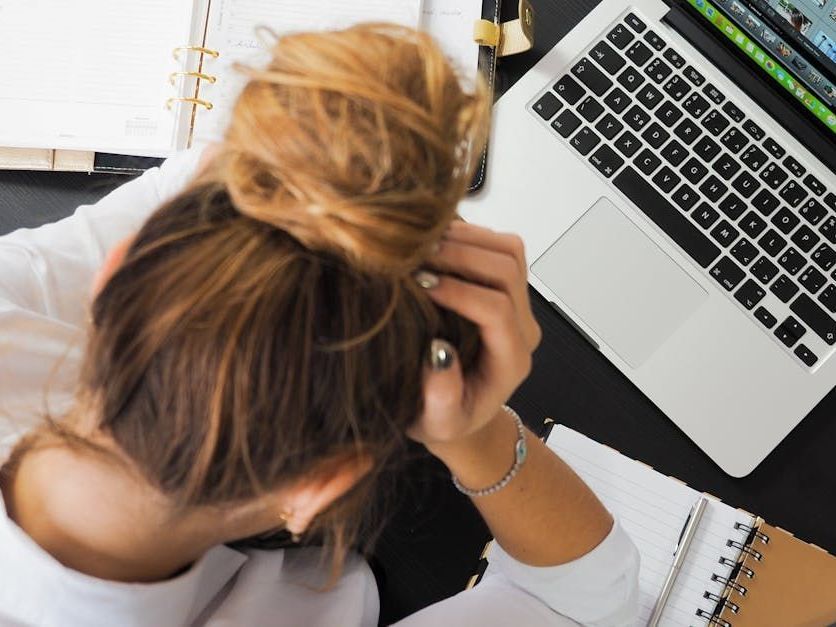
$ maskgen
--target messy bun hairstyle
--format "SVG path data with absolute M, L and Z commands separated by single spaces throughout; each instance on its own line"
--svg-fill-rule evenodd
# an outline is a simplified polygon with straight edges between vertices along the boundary
M 484 137 L 489 104 L 481 85 L 467 91 L 438 47 L 427 35 L 390 25 L 365 25 L 338 32 L 292 35 L 277 40 L 267 68 L 247 70 L 250 79 L 235 107 L 226 137 L 213 158 L 187 189 L 161 207 L 140 230 L 121 265 L 96 297 L 80 400 L 87 416 L 93 414 L 146 478 L 180 505 L 222 504 L 250 498 L 307 474 L 322 460 L 360 452 L 372 458 L 375 468 L 363 482 L 316 521 L 315 532 L 332 548 L 337 566 L 355 534 L 380 478 L 389 474 L 405 445 L 405 431 L 422 410 L 422 377 L 431 338 L 444 337 L 456 345 L 465 371 L 475 363 L 480 345 L 472 324 L 434 305 L 412 277 L 444 233 L 470 180 Z

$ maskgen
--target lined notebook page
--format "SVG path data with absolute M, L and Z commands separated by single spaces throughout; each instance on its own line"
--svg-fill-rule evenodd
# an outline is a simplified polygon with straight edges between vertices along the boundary
M 221 52 L 218 59 L 206 58 L 204 72 L 220 77 L 214 85 L 203 83 L 200 96 L 216 105 L 211 111 L 199 110 L 195 128 L 195 141 L 199 143 L 215 140 L 222 135 L 233 104 L 244 83 L 244 78 L 232 68 L 237 61 L 257 65 L 265 59 L 265 42 L 259 38 L 256 27 L 266 26 L 279 35 L 297 31 L 335 29 L 367 21 L 392 22 L 414 27 L 419 25 L 422 0 L 318 0 L 314 2 L 300 2 L 296 0 L 211 0 L 206 41 L 206 47 Z
M 165 107 L 166 98 L 174 95 L 167 75 L 178 68 L 171 51 L 190 40 L 192 1 L 188 0 L 145 0 L 130 2 L 107 0 L 0 0 L 0 142 L 1 146 L 103 150 L 136 154 L 162 154 L 175 147 L 176 119 Z
M 641 624 L 647 624 L 673 558 L 673 553 L 690 509 L 702 494 L 695 490 L 562 425 L 556 425 L 546 444 L 561 456 L 584 480 L 619 521 L 635 543 L 641 555 L 640 584 Z M 715 604 L 703 596 L 707 592 L 720 595 L 724 584 L 712 580 L 712 574 L 727 577 L 731 568 L 720 563 L 721 556 L 735 562 L 740 551 L 726 545 L 729 540 L 745 543 L 746 531 L 735 529 L 735 523 L 750 525 L 754 522 L 751 516 L 709 497 L 709 502 L 668 601 L 660 624 L 668 626 L 703 625 L 708 622 L 696 615 L 698 607 L 711 612 Z

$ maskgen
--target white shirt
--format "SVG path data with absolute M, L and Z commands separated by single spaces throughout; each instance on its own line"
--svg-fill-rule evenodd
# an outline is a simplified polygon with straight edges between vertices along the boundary
M 72 627 L 88 626 L 153 627 L 184 625 L 220 627 L 250 625 L 356 627 L 377 625 L 379 602 L 375 581 L 366 562 L 352 554 L 337 585 L 326 592 L 316 592 L 326 575 L 320 568 L 318 548 L 241 552 L 224 546 L 215 547 L 177 578 L 151 584 L 128 584 L 97 579 L 64 567 L 26 535 L 8 516 L 0 497 L 0 624 Z M 91 281 L 109 249 L 119 240 L 133 233 L 159 204 L 176 193 L 194 173 L 199 155 L 187 151 L 116 190 L 95 205 L 80 207 L 72 217 L 32 230 L 21 230 L 0 238 L 0 465 L 16 442 L 47 412 L 60 416 L 70 403 L 81 360 Z M 399 627 L 435 627 L 439 625 L 506 626 L 633 625 L 637 614 L 638 552 L 617 522 L 606 539 L 590 553 L 568 564 L 543 568 L 525 566 L 494 545 L 488 570 L 479 585 L 399 621 Z

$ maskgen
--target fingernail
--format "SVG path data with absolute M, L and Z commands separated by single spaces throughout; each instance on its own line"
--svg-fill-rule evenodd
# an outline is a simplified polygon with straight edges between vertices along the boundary
M 435 256 L 436 255 L 440 252 L 441 248 L 441 241 L 437 241 L 432 244 L 430 248 L 430 252 L 431 256 Z
M 438 276 L 430 272 L 422 270 L 416 273 L 414 277 L 417 283 L 424 289 L 431 289 L 435 287 L 439 284 L 439 280 Z
M 430 348 L 430 364 L 433 370 L 438 371 L 448 369 L 453 363 L 455 356 L 455 350 L 449 342 L 441 339 L 433 339 Z

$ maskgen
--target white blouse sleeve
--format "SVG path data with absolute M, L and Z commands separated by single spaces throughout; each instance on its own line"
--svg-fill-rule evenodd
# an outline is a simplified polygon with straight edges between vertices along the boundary
M 143 222 L 160 204 L 178 191 L 191 177 L 199 161 L 199 153 L 190 151 L 175 157 L 115 190 L 96 204 L 79 207 L 71 217 L 34 229 L 21 229 L 0 238 L 0 460 L 11 442 L 47 412 L 61 413 L 70 398 L 77 378 L 84 338 L 82 332 L 86 318 L 92 281 L 108 250 L 119 241 L 137 230 Z
M 638 613 L 638 582 L 639 554 L 630 538 L 616 521 L 608 536 L 594 549 L 577 560 L 555 567 L 534 567 L 518 562 L 494 543 L 489 555 L 489 566 L 483 579 L 476 587 L 433 605 L 397 623 L 397 627 L 429 627 L 442 624 L 488 627 L 514 625 L 530 627 L 560 627 L 580 624 L 598 627 L 632 626 L 636 624 Z

